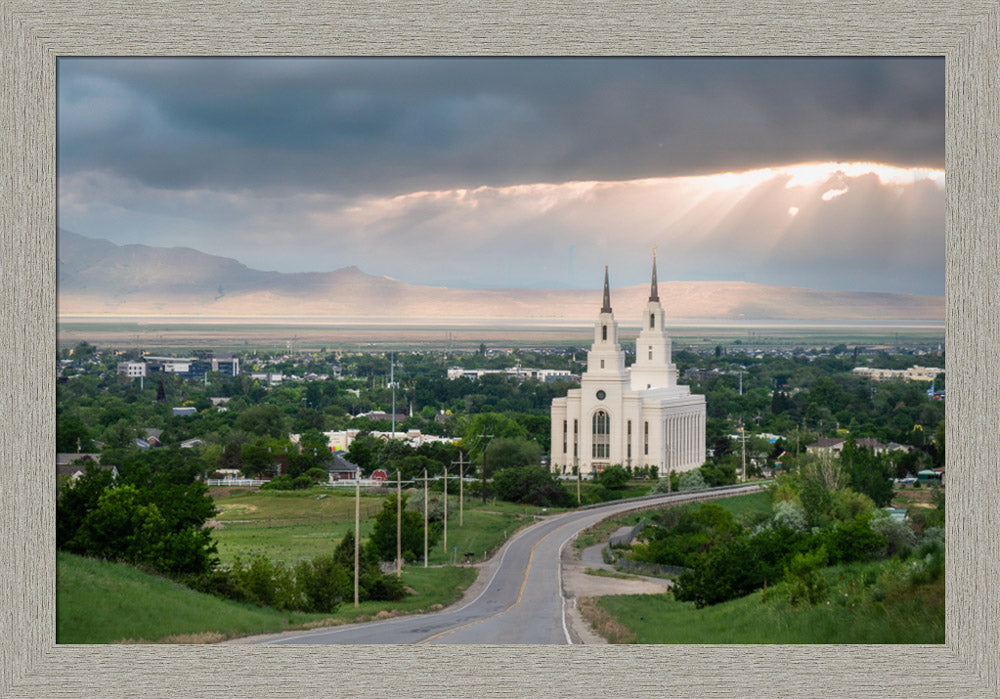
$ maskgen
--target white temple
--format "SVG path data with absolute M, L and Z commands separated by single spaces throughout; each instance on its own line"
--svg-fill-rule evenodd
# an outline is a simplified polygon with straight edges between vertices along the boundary
M 650 297 L 642 317 L 642 329 L 636 341 L 636 361 L 631 367 L 625 368 L 625 355 L 618 342 L 618 327 L 611 308 L 607 266 L 605 270 L 603 304 L 595 324 L 594 341 L 587 358 L 587 369 L 581 377 L 581 388 L 569 390 L 566 397 L 554 399 L 551 408 L 551 461 L 553 469 L 560 473 L 570 473 L 575 465 L 584 473 L 598 473 L 609 465 L 635 466 L 656 466 L 661 477 L 669 473 L 690 470 L 701 465 L 705 458 L 706 409 L 704 396 L 690 393 L 689 387 L 677 384 L 677 368 L 671 361 L 671 341 L 664 326 L 664 312 L 659 300 L 654 253 Z

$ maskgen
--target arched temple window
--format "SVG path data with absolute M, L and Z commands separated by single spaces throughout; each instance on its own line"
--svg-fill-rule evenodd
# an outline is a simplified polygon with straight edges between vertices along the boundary
M 610 457 L 610 421 L 608 413 L 602 410 L 599 410 L 593 414 L 593 428 L 592 457 L 596 459 L 606 459 Z

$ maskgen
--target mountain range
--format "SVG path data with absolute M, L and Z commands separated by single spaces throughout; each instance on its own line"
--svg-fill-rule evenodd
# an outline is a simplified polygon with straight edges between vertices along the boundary
M 489 289 L 462 289 L 414 285 L 393 278 L 368 274 L 352 265 L 328 272 L 290 273 L 252 269 L 231 258 L 206 254 L 193 249 L 117 244 L 59 229 L 57 249 L 58 290 L 57 301 L 59 316 L 106 318 L 175 316 L 228 319 L 281 318 L 297 321 L 355 320 L 474 323 L 479 322 L 592 322 L 601 304 L 601 290 Z M 944 321 L 943 296 L 847 291 L 830 291 L 739 282 L 660 281 L 658 292 L 668 318 L 683 321 L 776 321 L 787 322 L 874 321 Z M 627 323 L 640 315 L 649 296 L 648 284 L 612 288 L 612 305 L 619 321 Z

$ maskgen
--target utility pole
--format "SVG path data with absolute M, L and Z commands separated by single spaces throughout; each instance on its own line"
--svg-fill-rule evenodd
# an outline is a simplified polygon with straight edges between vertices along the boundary
M 459 527 L 463 527 L 464 521 L 464 471 L 463 454 L 460 450 L 459 466 L 460 472 L 460 491 L 459 506 L 460 510 Z
M 358 609 L 359 603 L 359 547 L 360 525 L 360 468 L 356 471 L 355 516 L 354 558 L 354 607 Z
M 491 434 L 487 435 L 485 425 L 483 429 L 482 440 L 482 503 L 486 505 L 487 499 L 486 470 L 486 457 L 487 437 L 491 438 L 495 435 Z
M 741 417 L 740 426 L 741 441 L 742 463 L 742 479 L 745 483 L 747 479 L 746 464 L 746 439 L 745 430 Z
M 392 438 L 395 439 L 396 406 L 396 388 L 394 380 L 394 352 L 391 356 L 390 377 L 390 385 L 392 389 Z
M 427 470 L 424 468 L 423 482 L 424 480 L 424 567 L 428 568 L 428 483 Z
M 448 498 L 447 487 L 448 473 L 447 466 L 444 467 L 444 488 L 443 493 L 444 497 L 443 526 L 443 549 L 446 555 L 448 550 L 447 545 L 447 530 L 448 508 Z
M 401 547 L 401 475 L 399 470 L 397 470 L 397 531 L 396 572 L 397 578 L 401 577 L 401 566 L 402 562 Z
M 581 473 L 578 464 L 574 466 L 576 471 L 577 479 L 576 487 L 577 493 L 578 507 L 582 505 L 581 492 Z

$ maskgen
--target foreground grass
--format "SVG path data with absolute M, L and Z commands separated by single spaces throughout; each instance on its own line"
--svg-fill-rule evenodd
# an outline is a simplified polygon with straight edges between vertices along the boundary
M 224 600 L 191 590 L 177 583 L 122 564 L 110 563 L 59 552 L 57 556 L 57 643 L 167 642 L 188 643 L 213 642 L 240 636 L 330 625 L 435 609 L 456 601 L 475 578 L 476 569 L 462 566 L 428 568 L 408 567 L 403 570 L 403 582 L 416 592 L 397 602 L 364 602 L 355 610 L 350 600 L 333 614 L 314 614 L 278 611 Z
M 761 592 L 698 610 L 692 603 L 678 602 L 668 595 L 621 595 L 588 599 L 581 607 L 596 629 L 612 642 L 623 643 L 687 644 L 700 643 L 943 643 L 945 624 L 944 579 L 918 587 L 878 603 L 854 604 L 856 584 L 879 568 L 880 562 L 828 568 L 824 572 L 828 588 L 827 600 L 812 607 L 791 607 L 783 583 L 770 588 L 766 602 Z

